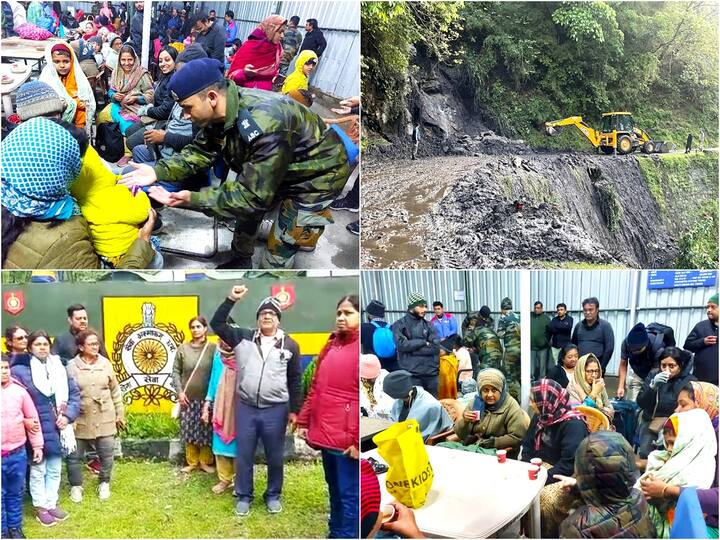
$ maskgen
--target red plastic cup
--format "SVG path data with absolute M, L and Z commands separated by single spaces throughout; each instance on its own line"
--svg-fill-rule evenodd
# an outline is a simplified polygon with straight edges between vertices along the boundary
M 500 450 L 496 450 L 496 455 L 499 463 L 505 463 L 507 458 L 507 452 L 506 450 L 498 449 Z
M 542 465 L 542 459 L 540 458 L 532 458 L 530 461 L 531 464 L 535 466 L 541 467 Z
M 530 480 L 537 480 L 538 478 L 540 467 L 533 465 L 528 470 L 528 476 Z

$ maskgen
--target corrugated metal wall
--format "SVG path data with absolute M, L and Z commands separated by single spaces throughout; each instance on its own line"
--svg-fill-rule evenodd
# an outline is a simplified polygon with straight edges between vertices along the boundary
M 495 313 L 499 313 L 501 300 L 508 295 L 517 305 L 520 295 L 519 272 L 513 271 L 428 271 L 389 270 L 385 271 L 362 271 L 361 276 L 361 302 L 363 307 L 372 299 L 380 300 L 386 305 L 388 322 L 394 322 L 406 312 L 408 294 L 414 291 L 423 292 L 431 309 L 433 301 L 438 300 L 443 303 L 447 312 L 456 313 L 461 321 L 468 311 L 476 312 L 485 304 Z M 455 300 L 455 291 L 464 291 L 465 301 Z
M 608 366 L 608 374 L 616 375 L 619 367 L 621 342 L 632 326 L 638 322 L 648 323 L 659 322 L 674 328 L 676 340 L 681 347 L 694 325 L 706 318 L 705 309 L 706 302 L 716 289 L 710 287 L 702 288 L 682 288 L 655 290 L 647 290 L 648 271 L 623 270 L 601 271 L 539 271 L 531 273 L 531 287 L 532 301 L 541 300 L 547 312 L 554 312 L 556 304 L 564 301 L 577 323 L 582 319 L 582 299 L 593 296 L 599 298 L 601 314 L 613 327 L 616 345 L 612 360 Z M 635 307 L 635 315 L 631 320 L 634 277 L 638 278 L 637 303 Z
M 228 9 L 233 10 L 238 27 L 238 37 L 244 41 L 263 19 L 271 14 L 279 14 L 288 18 L 296 15 L 300 17 L 300 29 L 304 36 L 304 22 L 310 18 L 316 18 L 327 42 L 327 48 L 313 77 L 312 84 L 337 97 L 347 97 L 360 95 L 360 6 L 359 1 L 297 1 L 206 2 L 199 3 L 205 11 L 216 10 L 218 17 L 222 18 Z M 294 69 L 294 62 L 290 64 L 289 73 Z

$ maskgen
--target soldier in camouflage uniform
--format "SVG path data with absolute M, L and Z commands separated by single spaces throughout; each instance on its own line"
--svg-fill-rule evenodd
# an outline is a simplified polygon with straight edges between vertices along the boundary
M 349 176 L 348 155 L 337 132 L 326 125 L 318 115 L 288 97 L 260 90 L 240 88 L 222 77 L 222 64 L 216 60 L 203 58 L 191 61 L 171 78 L 168 89 L 184 110 L 201 129 L 194 141 L 172 157 L 158 161 L 154 167 L 133 164 L 134 171 L 124 174 L 120 182 L 126 185 L 149 185 L 158 180 L 176 182 L 210 167 L 218 154 L 238 177 L 234 180 L 227 180 L 218 187 L 199 192 L 182 191 L 170 193 L 160 186 L 151 187 L 150 195 L 162 204 L 195 208 L 217 215 L 237 219 L 232 247 L 235 258 L 218 268 L 250 268 L 256 234 L 264 214 L 281 201 L 280 213 L 270 232 L 266 249 L 261 261 L 262 268 L 292 268 L 296 252 L 303 246 L 313 247 L 328 224 L 333 223 L 328 207 L 340 194 Z
M 503 349 L 499 339 L 493 329 L 494 321 L 490 315 L 490 310 L 487 306 L 483 306 L 476 316 L 474 328 L 468 331 L 464 341 L 466 347 L 473 349 L 478 354 L 478 365 L 473 367 L 474 374 L 475 378 L 481 369 L 490 368 L 494 368 L 502 370 Z
M 521 374 L 520 357 L 521 353 L 520 322 L 519 318 L 512 310 L 512 301 L 507 297 L 501 301 L 501 316 L 498 322 L 497 335 L 503 342 L 505 350 L 503 371 L 506 375 L 509 391 L 516 399 L 520 392 L 520 380 Z
M 279 73 L 284 76 L 287 75 L 287 71 L 290 63 L 295 56 L 302 42 L 303 37 L 301 33 L 297 28 L 300 20 L 299 16 L 296 15 L 291 17 L 285 31 L 281 44 L 283 49 L 283 53 L 280 65 Z

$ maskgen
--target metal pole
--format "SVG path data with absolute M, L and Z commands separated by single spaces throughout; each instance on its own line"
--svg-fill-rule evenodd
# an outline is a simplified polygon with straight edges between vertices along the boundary
M 640 270 L 635 270 L 632 274 L 632 293 L 628 326 L 626 329 L 626 333 L 636 324 L 637 320 L 637 307 L 639 295 L 640 277 Z
M 150 1 L 144 2 L 143 17 L 143 28 L 141 54 L 141 65 L 147 69 L 149 64 L 149 57 L 151 42 L 150 36 L 151 32 L 152 13 L 151 15 L 152 5 Z
M 532 301 L 531 296 L 531 275 L 529 270 L 522 270 L 520 273 L 520 298 L 518 311 L 520 315 L 521 325 L 521 405 L 524 410 L 528 409 L 531 377 L 531 323 L 529 314 L 531 310 Z

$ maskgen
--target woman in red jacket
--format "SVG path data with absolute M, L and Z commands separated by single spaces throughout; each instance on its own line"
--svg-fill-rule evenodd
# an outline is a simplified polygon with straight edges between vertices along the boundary
M 298 435 L 314 448 L 321 450 L 326 480 L 329 488 L 330 502 L 329 538 L 358 538 L 359 474 L 358 470 L 359 444 L 359 299 L 357 295 L 350 295 L 342 298 L 337 305 L 336 318 L 336 329 L 319 355 L 315 374 L 309 392 L 298 419 Z

